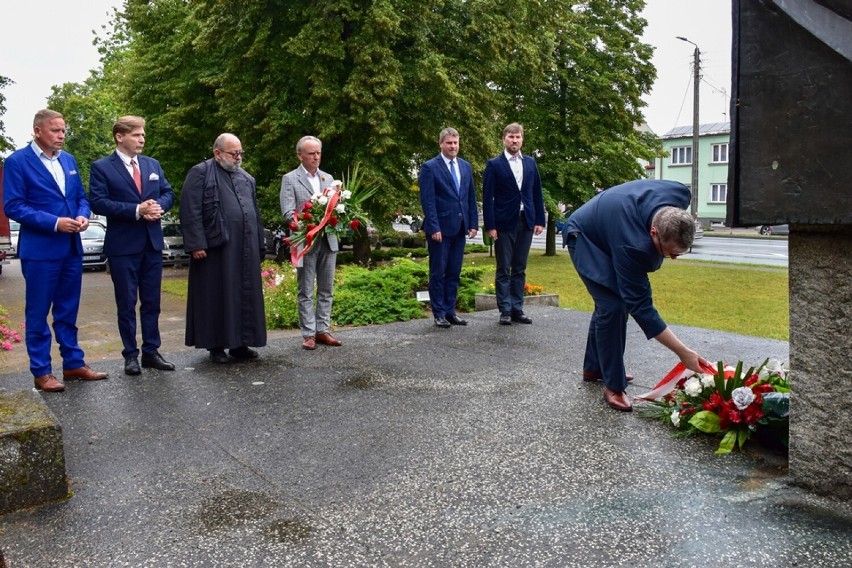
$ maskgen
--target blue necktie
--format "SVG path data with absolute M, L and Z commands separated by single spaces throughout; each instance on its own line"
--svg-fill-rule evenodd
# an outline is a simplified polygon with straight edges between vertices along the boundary
M 460 193 L 460 184 L 458 176 L 455 169 L 454 160 L 450 160 L 450 169 L 451 175 L 453 179 L 457 193 Z

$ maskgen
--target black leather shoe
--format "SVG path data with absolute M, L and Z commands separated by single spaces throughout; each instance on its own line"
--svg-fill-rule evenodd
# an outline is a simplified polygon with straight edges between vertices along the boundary
M 175 370 L 175 365 L 167 361 L 157 352 L 150 354 L 143 353 L 141 357 L 141 365 L 145 368 L 152 368 L 160 370 L 171 371 Z
M 439 328 L 449 328 L 451 327 L 451 323 L 444 317 L 435 317 L 435 326 Z
M 137 375 L 141 374 L 141 369 L 137 357 L 126 357 L 125 360 L 124 373 L 127 375 Z
M 451 325 L 460 326 L 465 326 L 468 324 L 467 320 L 460 318 L 455 314 L 446 314 L 445 318 Z
M 501 314 L 499 320 L 499 324 L 502 325 L 511 325 L 512 321 L 512 318 L 510 314 Z
M 223 349 L 210 349 L 209 352 L 210 360 L 215 363 L 219 364 L 223 364 L 228 363 L 230 359 Z
M 511 314 L 511 321 L 523 324 L 532 324 L 533 322 L 531 318 L 526 315 L 522 312 L 515 312 Z
M 246 346 L 240 346 L 242 347 L 234 348 L 229 350 L 229 354 L 236 359 L 240 360 L 244 360 L 255 359 L 259 357 L 258 351 L 253 350 Z

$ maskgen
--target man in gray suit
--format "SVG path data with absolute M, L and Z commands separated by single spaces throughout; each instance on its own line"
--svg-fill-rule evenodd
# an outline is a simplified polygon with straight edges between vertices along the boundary
M 307 254 L 302 256 L 297 267 L 299 316 L 304 349 L 315 350 L 318 343 L 330 346 L 338 346 L 342 343 L 330 333 L 330 326 L 336 258 L 339 248 L 336 236 L 326 234 L 315 242 Z M 286 224 L 293 222 L 295 213 L 312 197 L 331 185 L 333 177 L 319 169 L 322 144 L 318 137 L 304 136 L 296 144 L 296 153 L 301 165 L 283 176 L 280 195 L 281 210 Z M 316 308 L 313 300 L 316 285 Z

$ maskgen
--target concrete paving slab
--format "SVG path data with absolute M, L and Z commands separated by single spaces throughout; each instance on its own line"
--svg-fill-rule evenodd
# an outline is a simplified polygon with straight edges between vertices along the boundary
M 297 336 L 273 340 L 257 361 L 215 366 L 199 350 L 170 353 L 176 372 L 145 371 L 139 378 L 121 375 L 119 360 L 109 381 L 70 384 L 64 393 L 42 395 L 63 426 L 68 474 L 75 494 L 69 501 L 0 517 L 0 542 L 10 566 L 66 567 L 171 566 L 707 566 L 846 566 L 852 564 L 852 515 L 848 504 L 812 495 L 790 485 L 786 457 L 752 446 L 728 456 L 715 456 L 716 439 L 701 437 L 675 441 L 663 425 L 609 409 L 602 401 L 602 386 L 580 380 L 588 314 L 549 307 L 529 309 L 534 325 L 498 326 L 496 311 L 467 314 L 470 326 L 439 331 L 430 319 L 338 331 L 343 347 L 304 351 Z M 673 327 L 678 335 L 708 358 L 759 363 L 767 356 L 787 360 L 788 343 L 694 328 Z M 630 323 L 626 364 L 637 376 L 632 394 L 650 389 L 676 362 L 671 354 Z M 0 375 L 0 386 L 29 388 L 32 379 L 26 374 Z

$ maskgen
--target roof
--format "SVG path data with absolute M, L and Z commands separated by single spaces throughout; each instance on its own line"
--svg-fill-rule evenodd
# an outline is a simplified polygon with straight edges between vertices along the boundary
M 699 124 L 699 136 L 726 134 L 730 134 L 730 122 L 718 122 L 718 123 Z M 677 126 L 661 136 L 662 139 L 691 137 L 693 133 L 692 128 L 692 124 L 688 126 Z

